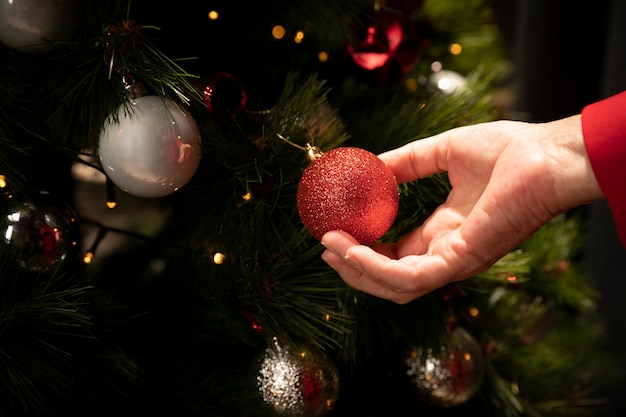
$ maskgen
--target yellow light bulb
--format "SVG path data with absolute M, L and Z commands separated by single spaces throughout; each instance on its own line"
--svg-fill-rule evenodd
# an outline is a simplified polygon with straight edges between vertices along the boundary
M 454 43 L 450 45 L 449 49 L 451 54 L 455 55 L 459 55 L 462 51 L 462 46 L 458 43 Z
M 218 265 L 220 265 L 224 263 L 225 259 L 225 255 L 222 253 L 216 252 L 213 257 L 213 262 Z
M 84 255 L 83 260 L 83 261 L 85 264 L 89 264 L 92 262 L 94 255 L 92 252 L 88 252 Z
M 276 39 L 278 40 L 283 38 L 285 35 L 285 29 L 284 27 L 280 25 L 277 25 L 272 28 L 272 36 Z

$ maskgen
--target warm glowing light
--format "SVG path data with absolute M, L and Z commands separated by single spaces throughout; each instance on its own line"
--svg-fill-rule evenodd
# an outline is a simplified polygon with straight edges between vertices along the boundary
M 220 265 L 224 263 L 226 256 L 222 253 L 216 252 L 213 257 L 213 262 L 218 265 Z
M 454 43 L 450 45 L 449 49 L 451 54 L 455 55 L 459 55 L 462 51 L 462 46 L 458 43 Z
M 507 280 L 510 282 L 514 282 L 518 279 L 517 278 L 516 276 L 511 276 L 507 277 Z
M 511 381 L 511 392 L 514 394 L 518 394 L 520 390 L 519 391 L 519 387 L 518 383 L 513 381 L 512 383 Z
M 88 252 L 84 255 L 83 260 L 83 261 L 85 264 L 89 264 L 92 262 L 94 255 L 92 252 Z
M 442 65 L 441 62 L 437 61 L 435 61 L 431 63 L 431 69 L 433 72 L 437 72 L 441 70 L 442 69 Z
M 472 358 L 471 354 L 467 352 L 463 355 L 463 357 L 466 361 L 470 361 Z
M 242 199 L 246 201 L 250 201 L 252 199 L 252 195 L 251 192 L 248 192 L 243 195 L 242 194 Z
M 418 82 L 413 78 L 408 78 L 405 83 L 408 90 L 411 91 L 416 91 L 418 88 Z
M 217 11 L 213 10 L 210 10 L 208 14 L 208 18 L 211 20 L 217 20 L 219 17 L 219 13 Z
M 116 207 L 116 205 L 117 205 L 115 201 L 107 201 L 106 206 L 110 209 L 112 209 Z
M 7 186 L 6 177 L 4 175 L 0 175 L 0 188 L 3 188 Z
M 318 60 L 321 62 L 325 62 L 328 60 L 329 56 L 327 52 L 323 51 L 322 51 L 318 53 Z
M 276 39 L 282 39 L 285 35 L 285 29 L 284 27 L 280 25 L 277 25 L 272 28 L 272 36 Z
M 478 308 L 474 307 L 470 307 L 469 312 L 470 316 L 475 317 L 477 317 L 480 313 Z
M 300 43 L 303 41 L 304 37 L 304 32 L 302 31 L 297 31 L 296 35 L 294 37 L 294 42 L 296 43 Z
M 325 314 L 324 316 L 324 320 L 326 321 L 330 321 L 331 317 L 330 314 Z

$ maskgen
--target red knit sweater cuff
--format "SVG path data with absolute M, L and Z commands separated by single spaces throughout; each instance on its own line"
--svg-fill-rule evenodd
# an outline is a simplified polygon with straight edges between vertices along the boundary
M 582 111 L 582 126 L 585 144 L 592 168 L 599 185 L 612 212 L 622 244 L 626 248 L 626 193 L 624 189 L 626 185 L 626 91 L 584 107 Z

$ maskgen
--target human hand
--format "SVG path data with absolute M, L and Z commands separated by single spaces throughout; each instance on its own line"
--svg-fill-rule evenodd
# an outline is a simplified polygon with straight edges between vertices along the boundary
M 323 235 L 322 244 L 327 248 L 321 256 L 350 286 L 378 297 L 401 303 L 406 303 L 449 283 L 468 278 L 485 270 L 555 216 L 577 206 L 603 198 L 587 157 L 582 134 L 580 114 L 552 122 L 535 124 L 513 121 L 498 121 L 456 128 L 432 137 L 415 141 L 379 156 L 391 169 L 400 183 L 411 181 L 446 171 L 452 188 L 448 197 L 421 226 L 404 236 L 397 243 L 376 243 L 370 247 L 361 245 L 346 232 L 332 231 Z

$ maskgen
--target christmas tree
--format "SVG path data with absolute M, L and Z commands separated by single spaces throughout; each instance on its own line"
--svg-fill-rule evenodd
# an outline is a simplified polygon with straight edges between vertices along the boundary
M 492 415 L 497 416 L 592 415 L 603 408 L 597 389 L 611 379 L 610 361 L 601 349 L 603 325 L 596 312 L 597 292 L 577 264 L 582 237 L 577 213 L 559 216 L 481 275 L 445 287 L 403 306 L 352 290 L 322 261 L 317 232 L 337 220 L 370 238 L 392 241 L 422 223 L 451 190 L 444 174 L 391 188 L 391 197 L 382 197 L 375 154 L 453 127 L 496 119 L 504 111 L 494 103 L 494 91 L 506 84 L 510 68 L 490 6 L 486 1 L 354 0 L 330 1 L 185 1 L 167 8 L 149 1 L 16 0 L 0 5 L 0 85 L 0 231 L 0 412 L 9 416 L 143 414 L 159 413 L 186 416 Z M 327 172 L 310 174 L 308 168 L 344 149 L 352 150 Z M 348 193 L 352 197 L 328 219 L 316 216 L 330 199 Z M 345 177 L 356 165 L 366 165 L 359 177 Z

